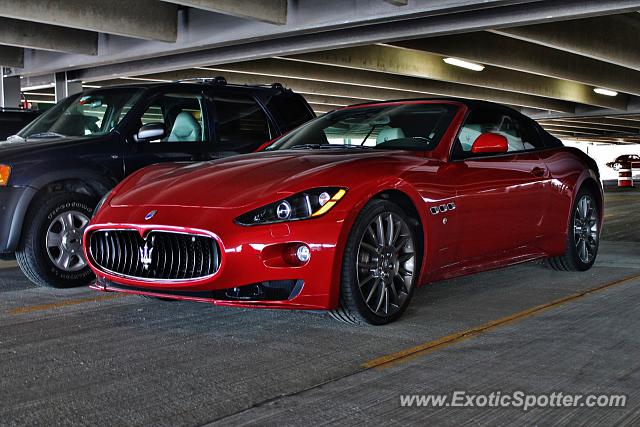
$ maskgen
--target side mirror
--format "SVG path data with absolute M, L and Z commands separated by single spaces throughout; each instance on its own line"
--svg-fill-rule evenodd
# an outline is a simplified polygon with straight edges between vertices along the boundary
M 495 154 L 504 153 L 508 152 L 508 142 L 507 138 L 499 134 L 493 133 L 483 133 L 476 139 L 472 146 L 471 152 L 475 154 L 488 153 Z
M 160 139 L 166 136 L 166 131 L 165 127 L 163 123 L 150 123 L 145 125 L 140 128 L 137 134 L 137 141 L 148 141 Z

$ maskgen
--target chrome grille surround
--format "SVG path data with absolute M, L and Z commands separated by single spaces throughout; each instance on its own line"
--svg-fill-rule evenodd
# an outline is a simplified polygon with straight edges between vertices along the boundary
M 212 278 L 220 268 L 221 252 L 218 242 L 210 235 L 161 230 L 151 230 L 146 232 L 143 237 L 137 229 L 99 229 L 91 231 L 88 237 L 88 254 L 92 263 L 101 271 L 116 276 L 139 281 L 160 282 L 188 282 Z

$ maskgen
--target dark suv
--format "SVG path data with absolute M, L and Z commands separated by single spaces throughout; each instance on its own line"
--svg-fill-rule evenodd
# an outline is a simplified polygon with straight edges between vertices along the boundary
M 195 83 L 171 83 L 131 86 L 118 86 L 87 91 L 67 98 L 0 145 L 0 252 L 3 258 L 15 257 L 26 276 L 36 284 L 57 287 L 77 286 L 91 281 L 91 273 L 83 257 L 81 241 L 83 232 L 99 200 L 124 177 L 147 165 L 160 162 L 179 161 L 205 161 L 235 154 L 252 152 L 266 142 L 313 118 L 314 112 L 303 98 L 278 84 L 270 86 L 243 86 L 226 84 L 223 78 Z

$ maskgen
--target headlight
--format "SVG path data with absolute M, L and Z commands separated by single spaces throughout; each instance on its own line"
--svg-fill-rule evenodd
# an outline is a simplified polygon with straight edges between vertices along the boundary
M 346 189 L 331 187 L 329 188 L 317 188 L 293 195 L 287 198 L 252 211 L 236 218 L 236 223 L 247 226 L 261 224 L 267 224 L 280 222 L 301 220 L 321 216 L 330 210 L 346 193 Z
M 0 186 L 6 186 L 8 185 L 9 177 L 11 173 L 11 167 L 7 165 L 0 165 Z

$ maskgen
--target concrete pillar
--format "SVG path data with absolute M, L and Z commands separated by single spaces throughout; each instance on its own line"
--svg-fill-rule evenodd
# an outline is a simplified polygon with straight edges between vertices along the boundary
M 0 78 L 0 107 L 5 108 L 19 108 L 21 101 L 21 84 L 19 76 L 4 76 L 4 71 L 1 67 L 2 75 Z
M 81 81 L 68 81 L 66 72 L 60 72 L 55 74 L 55 99 L 56 103 L 59 102 L 65 98 L 80 92 L 83 90 Z

